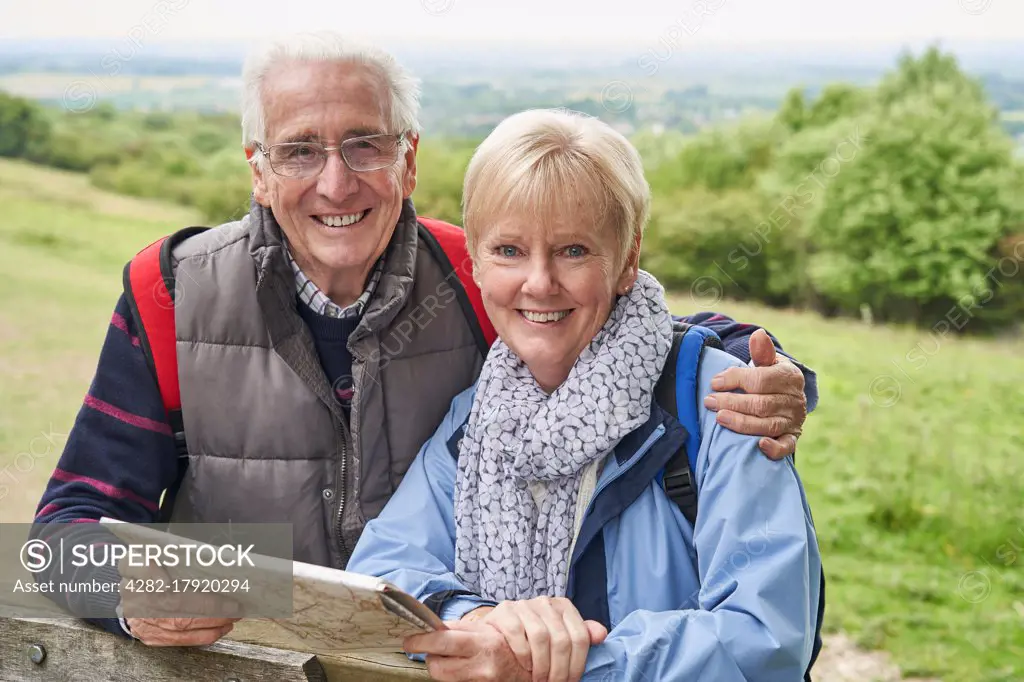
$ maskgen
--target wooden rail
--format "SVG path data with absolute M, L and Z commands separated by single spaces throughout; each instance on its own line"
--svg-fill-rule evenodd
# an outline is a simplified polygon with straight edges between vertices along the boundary
M 231 682 L 403 682 L 429 680 L 424 666 L 411 661 L 403 654 L 374 654 L 327 657 L 256 646 L 223 640 L 209 647 L 197 648 L 148 647 L 138 642 L 115 636 L 85 622 L 73 620 L 0 618 L 0 682 L 190 682 L 194 681 Z

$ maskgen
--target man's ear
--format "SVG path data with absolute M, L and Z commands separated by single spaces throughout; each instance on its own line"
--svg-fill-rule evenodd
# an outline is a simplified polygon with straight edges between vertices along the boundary
M 252 175 L 254 199 L 262 206 L 269 208 L 270 204 L 269 190 L 266 182 L 266 178 L 259 164 L 259 158 L 254 158 L 254 150 L 248 147 L 245 151 L 247 159 L 249 163 Z
M 403 179 L 403 192 L 404 198 L 409 198 L 415 189 L 417 182 L 417 171 L 416 158 L 418 147 L 419 136 L 415 134 L 410 134 L 407 138 L 407 147 L 405 153 L 406 167 Z

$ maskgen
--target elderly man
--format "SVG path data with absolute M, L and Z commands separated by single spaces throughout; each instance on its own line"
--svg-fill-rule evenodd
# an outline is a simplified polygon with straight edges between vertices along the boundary
M 131 267 L 100 357 L 96 376 L 37 510 L 37 523 L 95 520 L 103 515 L 141 524 L 164 518 L 185 522 L 292 523 L 295 559 L 343 569 L 366 522 L 379 513 L 456 395 L 474 383 L 486 352 L 481 333 L 490 323 L 473 315 L 466 290 L 452 274 L 451 243 L 439 249 L 437 237 L 419 223 L 411 199 L 417 181 L 418 93 L 416 82 L 389 54 L 330 35 L 292 37 L 263 48 L 247 62 L 244 73 L 243 139 L 252 170 L 254 203 L 246 218 L 197 234 L 188 231 L 169 238 L 160 261 L 161 277 L 174 281 L 173 348 L 181 415 L 167 413 L 165 362 L 151 328 L 139 319 L 141 297 L 153 294 L 134 287 Z M 764 367 L 729 371 L 720 388 L 746 391 L 719 394 L 720 420 L 736 430 L 765 435 L 763 449 L 775 459 L 793 451 L 805 414 L 805 374 L 775 354 L 767 335 L 717 314 L 688 318 L 716 329 L 729 352 L 748 362 L 750 344 Z M 231 619 L 136 619 L 103 621 L 106 628 L 158 645 L 206 645 L 231 630 Z M 813 381 L 806 382 L 812 408 L 816 397 Z

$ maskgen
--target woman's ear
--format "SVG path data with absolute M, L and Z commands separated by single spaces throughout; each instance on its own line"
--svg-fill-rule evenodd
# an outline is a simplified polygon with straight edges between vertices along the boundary
M 616 293 L 620 295 L 625 295 L 629 293 L 636 281 L 639 272 L 634 268 L 628 268 L 624 270 L 617 283 L 616 289 Z
M 638 276 L 641 241 L 642 235 L 638 232 L 625 259 L 617 284 L 616 292 L 620 294 L 625 294 L 631 289 Z

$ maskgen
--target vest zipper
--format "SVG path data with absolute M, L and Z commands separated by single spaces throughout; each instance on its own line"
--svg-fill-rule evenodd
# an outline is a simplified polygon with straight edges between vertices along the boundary
M 347 564 L 349 552 L 343 533 L 343 516 L 346 502 L 347 484 L 347 467 L 349 435 L 348 425 L 342 420 L 342 455 L 339 470 L 338 503 L 335 527 L 342 559 L 341 564 L 338 568 L 344 569 Z
M 348 412 L 342 411 L 343 415 L 341 422 L 343 438 L 342 447 L 342 456 L 339 468 L 339 476 L 338 505 L 335 526 L 339 546 L 341 553 L 341 570 L 346 567 L 352 551 L 347 545 L 344 535 L 343 522 L 344 513 L 347 500 L 347 464 L 350 453 L 350 442 L 353 446 L 350 425 L 359 400 L 356 360 L 353 356 L 352 375 L 352 381 L 353 393 Z

